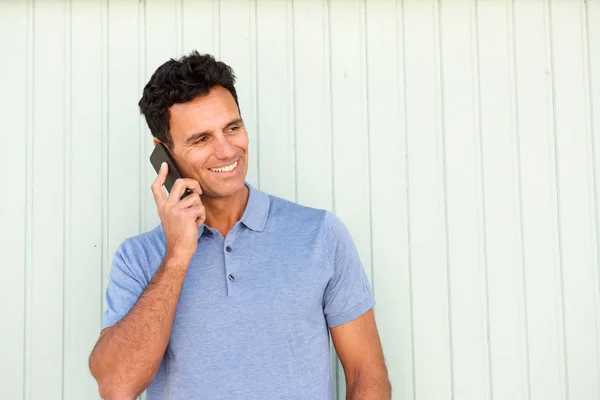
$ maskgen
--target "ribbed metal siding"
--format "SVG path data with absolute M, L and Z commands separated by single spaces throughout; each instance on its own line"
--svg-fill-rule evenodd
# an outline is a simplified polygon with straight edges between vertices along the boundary
M 142 87 L 159 64 L 194 49 L 212 53 L 235 68 L 243 116 L 250 131 L 252 162 L 247 180 L 268 192 L 309 205 L 333 210 L 347 223 L 375 290 L 377 318 L 396 399 L 573 399 L 600 399 L 600 295 L 597 134 L 600 123 L 600 1 L 469 1 L 463 0 L 263 1 L 9 0 L 0 3 L 1 144 L 4 191 L 1 210 L 3 267 L 0 392 L 1 399 L 86 399 L 98 396 L 86 360 L 99 332 L 106 277 L 114 249 L 124 238 L 152 228 L 158 221 L 149 187 L 154 175 L 147 158 L 152 146 L 150 134 L 136 107 Z M 337 365 L 338 399 L 344 398 L 343 370 Z

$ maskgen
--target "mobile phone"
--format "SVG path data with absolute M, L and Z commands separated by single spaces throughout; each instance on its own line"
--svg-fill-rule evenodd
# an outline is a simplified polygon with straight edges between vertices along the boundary
M 176 180 L 182 177 L 176 165 L 174 158 L 168 149 L 163 143 L 159 142 L 154 148 L 150 156 L 150 161 L 156 172 L 159 173 L 162 163 L 165 162 L 168 164 L 168 172 L 164 184 L 164 186 L 167 190 L 170 193 Z M 182 199 L 193 192 L 188 187 L 180 198 Z

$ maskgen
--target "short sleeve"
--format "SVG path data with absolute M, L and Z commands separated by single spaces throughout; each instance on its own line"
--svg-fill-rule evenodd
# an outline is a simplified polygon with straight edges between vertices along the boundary
M 109 274 L 109 278 L 106 293 L 106 299 L 107 307 L 103 315 L 102 322 L 102 329 L 115 325 L 118 322 L 131 310 L 141 295 L 145 288 L 142 270 L 142 264 L 135 256 L 131 244 L 125 241 L 119 247 L 115 253 Z
M 327 323 L 330 328 L 346 323 L 362 315 L 375 305 L 371 287 L 357 251 L 355 244 L 343 222 L 332 213 L 326 212 L 326 223 L 329 227 L 329 234 L 324 238 L 327 242 L 329 257 L 333 267 L 333 274 L 326 287 L 324 297 L 324 312 Z

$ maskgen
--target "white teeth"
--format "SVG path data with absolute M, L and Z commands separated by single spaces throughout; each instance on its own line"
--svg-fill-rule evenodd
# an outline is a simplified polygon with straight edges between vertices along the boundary
M 238 163 L 237 160 L 235 163 L 229 166 L 224 167 L 220 168 L 210 168 L 211 171 L 216 172 L 229 172 L 236 168 L 236 167 Z

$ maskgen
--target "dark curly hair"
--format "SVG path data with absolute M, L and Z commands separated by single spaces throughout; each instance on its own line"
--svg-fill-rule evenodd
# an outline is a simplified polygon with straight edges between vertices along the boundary
M 169 107 L 177 103 L 184 103 L 192 100 L 198 96 L 204 96 L 208 94 L 211 88 L 220 85 L 231 93 L 239 109 L 239 104 L 236 91 L 234 86 L 236 78 L 231 67 L 208 54 L 200 54 L 195 50 L 188 55 L 184 56 L 178 60 L 171 59 L 159 67 L 154 73 L 144 88 L 142 97 L 138 104 L 141 112 L 144 116 L 153 136 L 157 138 L 172 149 L 173 144 L 169 129 L 170 121 Z

